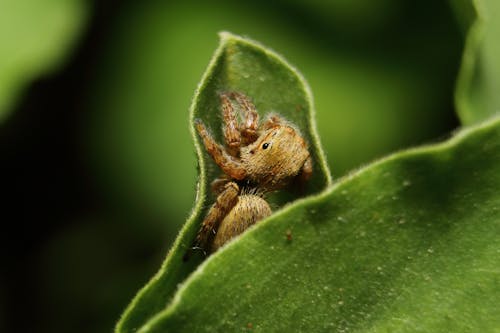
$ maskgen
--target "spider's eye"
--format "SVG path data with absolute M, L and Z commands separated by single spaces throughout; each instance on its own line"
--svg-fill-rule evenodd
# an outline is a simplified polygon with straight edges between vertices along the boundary
M 265 142 L 262 146 L 262 149 L 267 149 L 268 148 L 270 144 L 266 142 L 266 144 Z

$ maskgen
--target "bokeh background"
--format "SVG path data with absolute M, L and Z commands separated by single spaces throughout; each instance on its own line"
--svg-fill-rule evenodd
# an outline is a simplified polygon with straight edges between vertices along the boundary
M 173 0 L 168 1 L 0 0 L 0 171 L 2 237 L 0 295 L 0 332 L 110 332 L 123 309 L 141 286 L 155 273 L 182 223 L 189 214 L 195 196 L 196 162 L 188 121 L 188 109 L 193 92 L 218 43 L 217 31 L 226 30 L 256 39 L 285 56 L 308 80 L 315 98 L 317 127 L 335 179 L 374 159 L 403 148 L 441 140 L 458 126 L 453 105 L 453 92 L 463 46 L 463 33 L 448 2 L 439 1 L 360 0 L 214 1 Z

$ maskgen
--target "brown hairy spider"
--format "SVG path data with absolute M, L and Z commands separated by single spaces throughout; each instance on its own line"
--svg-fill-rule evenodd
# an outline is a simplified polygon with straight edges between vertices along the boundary
M 207 151 L 224 174 L 212 183 L 212 191 L 218 195 L 216 201 L 206 215 L 195 242 L 195 247 L 214 252 L 232 238 L 241 233 L 254 223 L 270 215 L 271 211 L 269 204 L 262 198 L 265 193 L 280 189 L 295 179 L 302 181 L 308 180 L 312 173 L 312 161 L 306 142 L 294 126 L 276 115 L 271 115 L 260 125 L 259 116 L 252 102 L 242 93 L 220 93 L 223 121 L 223 132 L 226 146 L 222 146 L 215 141 L 201 121 L 197 120 L 195 125 Z M 233 108 L 233 100 L 237 108 Z

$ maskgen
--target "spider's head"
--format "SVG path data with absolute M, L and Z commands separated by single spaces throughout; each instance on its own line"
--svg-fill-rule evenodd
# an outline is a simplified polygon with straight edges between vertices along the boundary
M 282 124 L 278 124 L 262 132 L 255 142 L 245 147 L 241 147 L 241 160 L 246 170 L 248 179 L 258 185 L 270 189 L 276 189 L 285 185 L 294 177 L 298 174 L 309 156 L 307 144 L 298 131 L 293 126 Z

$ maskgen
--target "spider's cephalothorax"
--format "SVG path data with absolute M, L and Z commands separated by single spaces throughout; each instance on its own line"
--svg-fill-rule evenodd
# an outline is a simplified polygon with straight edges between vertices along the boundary
M 298 178 L 302 181 L 308 180 L 312 173 L 312 161 L 306 142 L 294 126 L 276 115 L 269 116 L 263 123 L 259 123 L 259 116 L 252 102 L 243 94 L 233 92 L 220 94 L 223 120 L 224 147 L 215 141 L 201 121 L 196 120 L 196 128 L 208 153 L 223 172 L 223 175 L 212 183 L 212 190 L 218 195 L 216 201 L 210 209 L 197 236 L 196 246 L 212 252 L 259 220 L 271 214 L 271 209 L 262 196 L 267 192 L 277 190 L 285 186 L 293 179 Z

